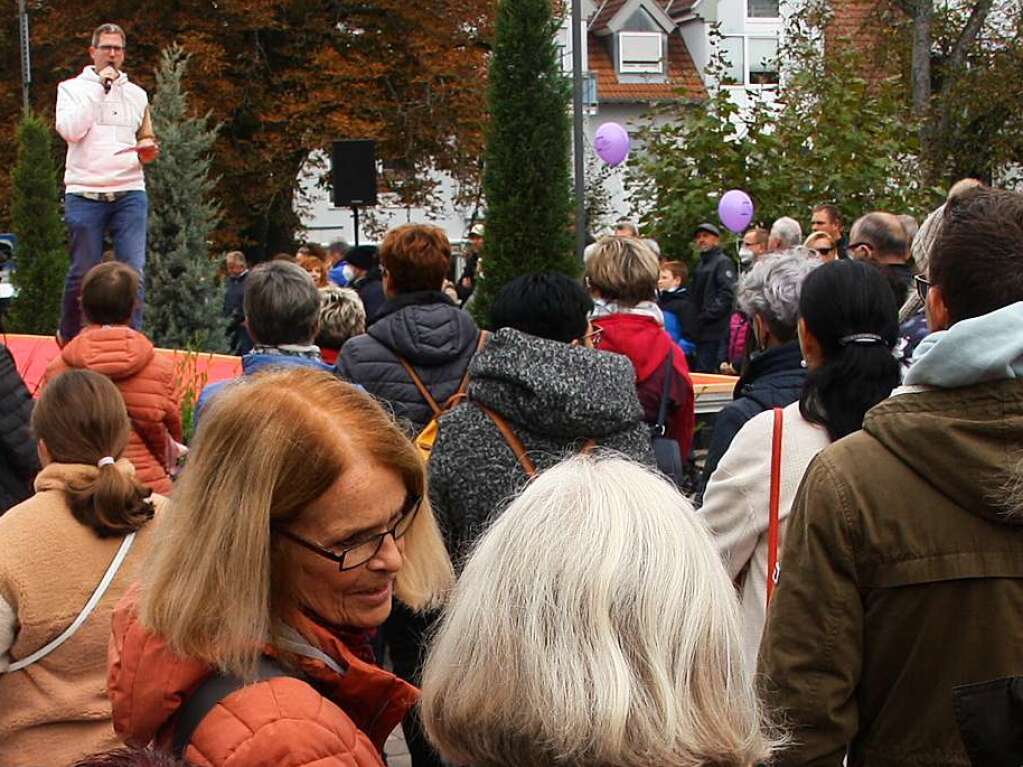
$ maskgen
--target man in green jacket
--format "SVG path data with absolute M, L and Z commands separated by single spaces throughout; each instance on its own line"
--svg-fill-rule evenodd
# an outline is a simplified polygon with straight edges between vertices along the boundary
M 772 604 L 759 657 L 765 695 L 778 720 L 790 728 L 793 743 L 776 762 L 787 765 L 900 765 L 970 765 L 952 702 L 956 688 L 1023 673 L 1023 503 L 1019 492 L 1023 451 L 1023 195 L 981 188 L 948 205 L 940 235 L 931 252 L 930 273 L 916 285 L 925 298 L 931 334 L 919 346 L 903 387 L 866 415 L 863 430 L 826 448 L 809 467 L 788 522 L 779 587 Z

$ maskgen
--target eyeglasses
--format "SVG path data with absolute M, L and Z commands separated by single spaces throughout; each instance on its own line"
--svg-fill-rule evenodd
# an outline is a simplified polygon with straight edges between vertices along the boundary
M 422 497 L 417 495 L 408 498 L 395 525 L 382 533 L 372 535 L 343 548 L 338 553 L 301 537 L 283 527 L 275 527 L 274 531 L 297 544 L 339 565 L 339 571 L 343 572 L 360 567 L 376 557 L 388 535 L 392 536 L 396 543 L 407 533 L 421 505 Z
M 874 250 L 873 246 L 869 243 L 860 241 L 848 245 L 848 251 L 852 251 L 860 249 L 863 249 L 867 251 L 867 256 L 869 259 L 870 253 Z
M 922 275 L 914 275 L 914 283 L 917 294 L 921 302 L 927 303 L 927 295 L 931 284 L 928 278 Z
M 824 256 L 830 255 L 834 251 L 834 247 L 822 247 L 820 248 L 813 248 L 819 255 Z
M 112 45 L 99 45 L 96 49 L 107 53 L 111 54 L 118 53 L 124 51 L 124 46 Z
M 583 341 L 589 341 L 592 346 L 596 347 L 601 342 L 604 332 L 603 328 L 599 326 L 593 326 L 593 329 L 583 337 Z

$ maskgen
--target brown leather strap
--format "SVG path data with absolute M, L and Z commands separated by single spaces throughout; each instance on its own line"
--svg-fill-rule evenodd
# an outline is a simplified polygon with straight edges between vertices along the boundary
M 536 474 L 536 466 L 528 456 L 524 445 L 502 416 L 488 408 L 480 405 L 481 410 L 490 418 L 501 433 L 504 439 L 515 455 L 518 461 L 529 478 L 533 478 Z
M 476 403 L 485 414 L 490 418 L 501 433 L 504 439 L 513 452 L 528 477 L 531 479 L 536 476 L 537 470 L 535 465 L 528 455 L 524 445 L 503 417 L 486 407 Z M 580 450 L 580 454 L 588 454 L 594 451 L 598 445 L 592 437 L 584 443 Z
M 403 357 L 396 355 L 397 359 L 411 379 L 425 401 L 431 409 L 435 417 L 439 417 L 444 411 L 438 404 L 412 367 Z
M 434 417 L 438 417 L 449 409 L 465 395 L 469 379 L 469 365 L 467 365 L 462 378 L 456 391 L 447 401 L 443 407 L 439 405 L 417 374 L 409 362 L 401 356 L 395 353 L 396 358 L 405 370 L 425 401 L 432 410 Z M 474 354 L 480 352 L 491 335 L 486 331 L 480 331 Z

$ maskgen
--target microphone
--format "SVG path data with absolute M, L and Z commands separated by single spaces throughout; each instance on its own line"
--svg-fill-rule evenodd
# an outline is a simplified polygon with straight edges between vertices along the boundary
M 101 74 L 101 82 L 105 93 L 109 94 L 112 84 L 120 74 L 115 71 L 115 75 L 111 76 L 107 74 Z M 113 67 L 108 67 L 103 70 L 105 72 Z

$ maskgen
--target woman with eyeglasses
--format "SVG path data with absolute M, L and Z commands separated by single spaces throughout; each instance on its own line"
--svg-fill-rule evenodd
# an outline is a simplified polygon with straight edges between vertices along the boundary
M 822 231 L 818 231 L 810 234 L 806 239 L 804 243 L 804 247 L 811 250 L 819 257 L 822 262 L 827 262 L 838 260 L 838 250 L 836 244 L 830 235 Z
M 417 451 L 380 406 L 366 393 L 318 370 L 293 369 L 254 376 L 228 387 L 210 404 L 138 590 L 124 599 L 114 614 L 109 681 L 116 730 L 129 745 L 153 743 L 190 761 L 220 767 L 260 767 L 274 765 L 380 765 L 385 740 L 417 700 L 418 690 L 373 663 L 370 634 L 388 618 L 395 596 L 416 610 L 436 603 L 451 583 L 452 571 L 426 495 L 425 467 Z

